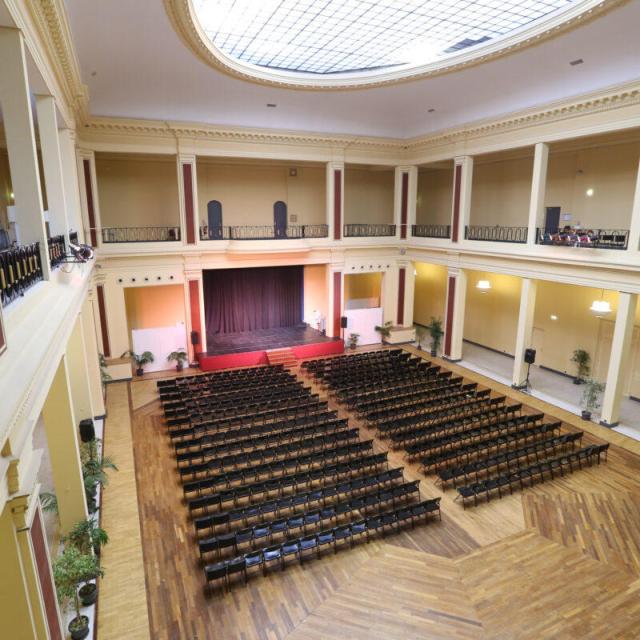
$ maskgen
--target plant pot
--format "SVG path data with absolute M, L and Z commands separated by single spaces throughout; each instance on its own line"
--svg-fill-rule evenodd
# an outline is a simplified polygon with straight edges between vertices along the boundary
M 78 617 L 75 617 L 69 622 L 68 629 L 71 635 L 72 640 L 84 640 L 89 634 L 89 620 L 87 616 L 82 616 Z
M 436 357 L 437 355 L 437 351 L 435 349 L 431 349 L 430 354 L 431 357 Z
M 94 555 L 95 554 L 99 559 L 101 552 L 101 546 L 98 544 L 97 544 L 93 546 Z
M 573 384 L 578 385 L 580 385 L 584 383 L 584 380 L 580 378 L 576 377 L 573 381 Z
M 79 595 L 81 602 L 83 606 L 88 606 L 92 605 L 96 602 L 98 593 L 97 586 L 95 583 L 87 583 L 79 589 Z
M 176 366 L 176 371 L 179 372 L 183 371 L 184 367 L 183 363 L 179 362 Z
M 592 420 L 591 419 L 591 415 L 592 415 L 590 411 L 583 410 L 581 414 L 582 419 L 588 421 Z
M 136 369 L 136 372 L 137 376 L 143 376 L 144 372 L 144 369 L 141 367 L 140 367 Z

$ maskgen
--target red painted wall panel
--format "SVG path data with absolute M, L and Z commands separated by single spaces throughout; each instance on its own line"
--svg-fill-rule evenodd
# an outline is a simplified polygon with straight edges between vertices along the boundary
M 182 164 L 183 176 L 183 181 L 185 205 L 185 214 L 186 236 L 187 244 L 195 244 L 194 213 L 192 165 L 188 163 Z
M 111 357 L 108 329 L 106 308 L 104 294 L 104 289 L 103 285 L 97 285 L 96 289 L 99 312 L 101 334 L 103 345 L 103 355 L 106 357 Z
M 340 336 L 341 329 L 340 324 L 342 295 L 341 286 L 341 272 L 334 272 L 333 276 L 334 280 L 333 315 L 333 333 L 334 337 Z
M 192 331 L 197 331 L 200 338 L 199 344 L 194 346 L 194 352 L 197 354 L 202 351 L 202 322 L 200 312 L 200 299 L 199 282 L 196 280 L 189 280 L 189 295 L 190 307 L 191 327 Z
M 400 268 L 399 271 L 398 297 L 397 320 L 398 325 L 404 325 L 404 310 L 405 296 L 405 292 L 406 268 Z
M 337 168 L 334 172 L 334 240 L 340 240 L 342 235 L 342 171 Z
M 403 171 L 402 176 L 401 200 L 400 223 L 400 235 L 401 239 L 406 239 L 407 235 L 408 198 L 408 188 L 409 174 Z
M 459 228 L 460 204 L 461 189 L 462 167 L 461 165 L 455 165 L 454 183 L 453 206 L 452 235 L 452 242 L 458 242 Z
M 91 176 L 90 160 L 84 158 L 83 163 L 83 169 L 85 186 L 87 203 L 87 208 L 91 246 L 93 247 L 97 247 L 97 236 L 95 218 L 94 196 L 93 196 Z

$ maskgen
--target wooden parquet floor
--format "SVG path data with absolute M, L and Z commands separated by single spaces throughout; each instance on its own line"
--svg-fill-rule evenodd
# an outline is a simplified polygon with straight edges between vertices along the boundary
M 585 425 L 576 416 L 497 384 L 448 362 L 443 366 L 527 404 L 531 411 L 542 411 L 565 421 L 565 429 L 588 428 L 583 442 L 612 441 L 608 462 L 465 511 L 455 500 L 455 491 L 442 491 L 414 465 L 405 462 L 401 452 L 388 453 L 392 466 L 404 466 L 407 479 L 419 479 L 422 497 L 442 496 L 442 521 L 343 550 L 303 564 L 293 563 L 284 571 L 276 570 L 250 580 L 246 588 L 237 583 L 229 592 L 208 596 L 177 474 L 153 380 L 135 380 L 131 383 L 132 445 L 135 452 L 135 482 L 128 490 L 138 497 L 150 638 L 175 640 L 293 640 L 453 638 L 494 639 L 622 639 L 640 636 L 640 445 L 596 425 Z M 113 586 L 128 584 L 127 562 L 119 562 L 108 574 Z M 142 611 L 140 601 L 120 599 L 120 615 L 135 619 Z M 99 638 L 132 637 L 113 633 L 114 617 L 99 617 Z M 129 411 L 128 399 L 112 396 L 107 423 L 123 417 L 112 406 L 117 400 Z M 359 426 L 364 439 L 374 434 L 330 400 L 330 405 Z M 113 539 L 108 548 L 115 558 L 123 541 Z M 104 500 L 120 500 L 109 489 Z M 376 441 L 375 450 L 387 450 L 384 442 Z

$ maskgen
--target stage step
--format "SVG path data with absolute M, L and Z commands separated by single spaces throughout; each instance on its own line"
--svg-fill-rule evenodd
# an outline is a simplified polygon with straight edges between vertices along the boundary
M 288 369 L 297 365 L 297 358 L 289 347 L 276 349 L 267 350 L 267 357 L 270 364 L 275 365 L 281 364 Z

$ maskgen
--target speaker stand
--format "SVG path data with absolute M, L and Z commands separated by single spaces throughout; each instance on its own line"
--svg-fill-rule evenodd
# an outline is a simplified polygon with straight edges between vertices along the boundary
M 526 378 L 524 382 L 518 385 L 514 384 L 511 385 L 513 389 L 520 391 L 524 393 L 529 393 L 530 387 L 530 368 L 532 364 L 528 363 L 527 369 L 527 373 Z

